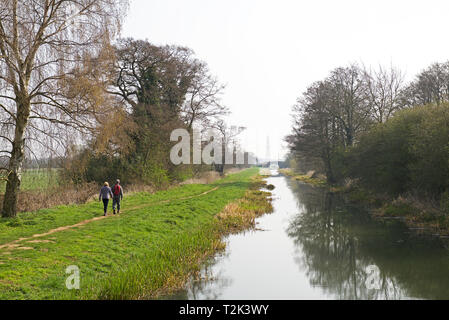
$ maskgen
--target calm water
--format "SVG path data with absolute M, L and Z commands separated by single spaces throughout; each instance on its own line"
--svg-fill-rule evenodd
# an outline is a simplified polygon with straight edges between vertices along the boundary
M 258 230 L 231 236 L 227 239 L 227 248 L 225 253 L 214 258 L 202 271 L 202 280 L 191 282 L 186 289 L 172 298 L 179 299 L 362 299 L 449 299 L 449 251 L 440 239 L 420 236 L 408 231 L 399 221 L 386 220 L 382 221 L 374 220 L 358 209 L 348 207 L 336 196 L 285 177 L 270 177 L 267 182 L 276 185 L 274 192 L 274 213 L 258 219 Z

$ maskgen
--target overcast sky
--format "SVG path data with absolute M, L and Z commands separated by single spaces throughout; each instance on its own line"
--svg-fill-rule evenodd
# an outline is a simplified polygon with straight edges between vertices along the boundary
M 363 62 L 366 66 L 393 65 L 403 70 L 409 79 L 433 62 L 449 60 L 449 1 L 378 0 L 374 1 L 353 0 L 275 0 L 131 0 L 131 6 L 124 28 L 123 36 L 146 39 L 155 44 L 175 44 L 191 47 L 200 59 L 208 63 L 212 72 L 227 86 L 223 102 L 233 111 L 228 120 L 230 124 L 248 127 L 247 132 L 243 138 L 245 147 L 261 156 L 265 157 L 267 135 L 270 139 L 272 157 L 283 156 L 286 151 L 283 137 L 291 131 L 291 109 L 297 98 L 312 82 L 323 79 L 332 69 L 354 62 Z

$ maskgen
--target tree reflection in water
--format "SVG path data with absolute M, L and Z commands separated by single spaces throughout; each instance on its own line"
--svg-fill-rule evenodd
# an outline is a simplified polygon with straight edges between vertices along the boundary
M 228 258 L 228 253 L 225 252 L 218 255 L 205 264 L 199 275 L 198 275 L 190 280 L 185 289 L 178 291 L 175 295 L 168 297 L 169 299 L 180 300 L 218 300 L 220 297 L 224 289 L 232 285 L 233 280 L 225 275 L 224 270 L 213 268 L 221 261 Z
M 326 295 L 340 299 L 393 299 L 416 298 L 445 299 L 449 298 L 449 252 L 444 247 L 440 240 L 423 238 L 409 233 L 399 221 L 377 221 L 361 210 L 349 207 L 336 195 L 290 180 L 289 185 L 296 196 L 300 213 L 293 218 L 287 232 L 297 246 L 295 260 L 306 273 L 309 278 L 311 285 L 322 288 Z M 367 288 L 366 283 L 368 279 L 367 266 L 376 265 L 380 271 L 378 285 L 379 290 Z

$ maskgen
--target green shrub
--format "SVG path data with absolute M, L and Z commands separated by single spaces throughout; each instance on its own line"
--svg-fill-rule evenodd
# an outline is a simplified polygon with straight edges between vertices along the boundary
M 440 207 L 443 212 L 447 214 L 449 214 L 449 190 L 448 188 L 441 196 L 440 203 Z
M 422 107 L 417 109 L 423 114 L 423 118 L 416 127 L 410 143 L 410 152 L 413 156 L 413 161 L 409 165 L 411 176 L 412 185 L 424 191 L 429 195 L 433 195 L 437 198 L 444 192 L 449 189 L 449 105 L 445 104 L 446 105 Z
M 413 190 L 420 190 L 424 196 L 431 196 L 438 199 L 443 192 L 449 188 L 449 104 L 444 104 L 437 106 L 433 105 L 417 107 L 401 111 L 384 124 L 377 125 L 361 136 L 356 146 L 349 150 L 346 156 L 345 164 L 347 169 L 347 175 L 352 178 L 357 179 L 364 185 L 373 190 L 394 196 Z
M 416 209 L 412 208 L 411 206 L 405 203 L 401 203 L 399 204 L 394 204 L 390 205 L 385 209 L 384 213 L 386 216 L 397 217 L 401 217 L 416 213 Z
M 156 162 L 148 162 L 141 165 L 142 175 L 142 179 L 144 183 L 149 184 L 153 184 L 159 187 L 166 186 L 170 181 L 168 170 L 162 167 L 162 165 Z

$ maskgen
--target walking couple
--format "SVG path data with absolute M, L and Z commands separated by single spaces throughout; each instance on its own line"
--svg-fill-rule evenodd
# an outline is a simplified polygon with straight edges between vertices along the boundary
M 105 182 L 103 187 L 101 188 L 99 196 L 99 201 L 103 201 L 104 207 L 104 216 L 107 216 L 108 205 L 111 198 L 113 199 L 113 214 L 120 214 L 121 204 L 122 199 L 123 201 L 123 189 L 120 184 L 120 180 L 117 179 L 115 184 L 111 189 L 108 182 Z

